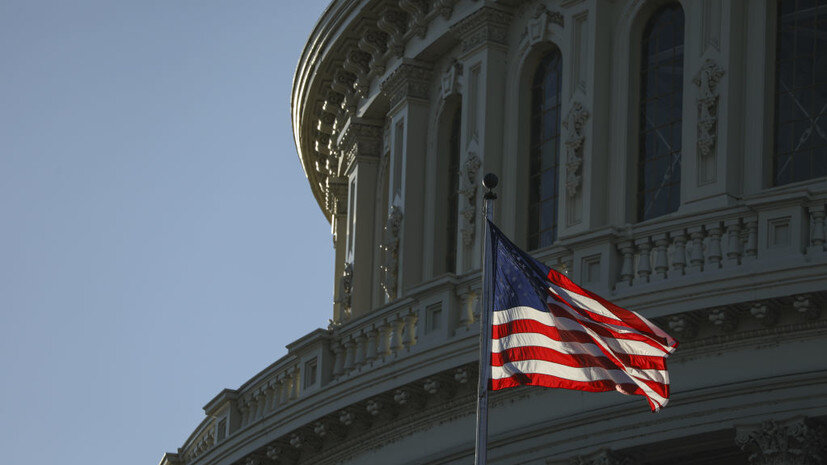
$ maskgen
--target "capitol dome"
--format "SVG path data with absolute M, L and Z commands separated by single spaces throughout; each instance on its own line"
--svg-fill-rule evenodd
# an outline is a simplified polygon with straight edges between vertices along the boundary
M 521 387 L 491 393 L 488 458 L 490 464 L 815 464 L 827 461 L 827 260 L 825 217 L 827 201 L 827 1 L 793 0 L 545 0 L 334 0 L 322 14 L 303 50 L 292 88 L 292 121 L 299 158 L 318 204 L 331 223 L 335 253 L 334 300 L 328 327 L 297 337 L 285 355 L 235 389 L 225 389 L 205 405 L 205 417 L 177 452 L 164 455 L 161 465 L 466 464 L 473 462 L 481 280 L 483 173 L 499 175 L 494 220 L 518 245 L 584 287 L 655 322 L 682 343 L 670 360 L 671 403 L 654 415 L 639 396 Z

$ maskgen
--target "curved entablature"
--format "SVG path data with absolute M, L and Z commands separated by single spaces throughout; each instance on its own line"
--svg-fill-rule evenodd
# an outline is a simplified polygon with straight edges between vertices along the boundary
M 328 7 L 316 25 L 303 52 L 294 77 L 291 107 L 294 136 L 300 160 L 317 201 L 328 219 L 344 208 L 346 192 L 339 189 L 344 173 L 340 136 L 348 120 L 354 117 L 383 118 L 394 99 L 384 83 L 405 60 L 426 58 L 434 54 L 434 49 L 444 49 L 459 42 L 463 34 L 477 27 L 473 20 L 458 25 L 481 8 L 490 14 L 500 14 L 522 1 L 491 2 L 450 0 L 336 0 Z M 431 23 L 439 23 L 438 28 L 430 28 Z

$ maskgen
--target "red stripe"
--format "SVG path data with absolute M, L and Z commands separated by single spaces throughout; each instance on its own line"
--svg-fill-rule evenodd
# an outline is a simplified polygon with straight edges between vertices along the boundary
M 492 379 L 490 386 L 491 390 L 498 390 L 512 387 L 528 385 L 537 386 L 594 392 L 618 391 L 627 395 L 640 395 L 645 397 L 653 411 L 657 409 L 656 404 L 646 396 L 643 390 L 639 387 L 633 384 L 625 384 L 618 385 L 610 380 L 589 381 L 589 382 L 574 381 L 545 374 L 529 373 L 521 373 L 508 378 L 496 379 Z
M 504 363 L 528 360 L 541 360 L 555 363 L 571 367 L 598 367 L 611 370 L 624 370 L 623 366 L 618 365 L 609 358 L 587 354 L 568 354 L 546 347 L 536 346 L 513 347 L 500 352 L 492 353 L 492 366 L 503 366 Z M 659 370 L 666 370 L 664 359 L 658 357 L 646 357 L 646 360 L 638 360 L 644 362 L 646 366 L 636 366 L 633 368 Z
M 576 313 L 586 319 L 582 320 L 573 315 L 565 309 L 553 304 L 549 303 L 548 308 L 551 314 L 559 318 L 565 318 L 575 321 L 581 325 L 586 327 L 603 337 L 610 337 L 616 339 L 625 339 L 631 341 L 638 341 L 643 342 L 657 349 L 667 353 L 663 346 L 654 341 L 649 337 L 643 334 L 637 333 L 624 333 L 595 323 L 589 320 L 592 315 L 584 315 L 575 309 Z M 623 324 L 623 321 L 617 320 L 616 323 Z M 609 320 L 602 323 L 612 324 Z M 597 320 L 596 317 L 591 319 Z
M 657 360 L 663 361 L 661 357 L 626 353 L 613 351 L 609 352 L 605 349 L 586 333 L 578 331 L 561 330 L 557 327 L 545 325 L 535 320 L 520 319 L 497 325 L 492 325 L 492 339 L 499 339 L 512 334 L 525 333 L 538 333 L 561 342 L 572 342 L 589 343 L 597 345 L 607 358 L 614 361 L 617 366 L 622 365 L 645 369 Z
M 566 276 L 550 268 L 548 279 L 553 283 L 568 290 L 593 299 L 599 302 L 608 310 L 629 326 L 645 334 L 651 335 L 651 337 L 666 346 L 677 347 L 677 341 L 673 340 L 671 345 L 666 338 L 656 335 L 651 328 L 636 315 L 630 311 L 619 307 L 598 295 L 591 292 L 580 287 L 574 283 Z

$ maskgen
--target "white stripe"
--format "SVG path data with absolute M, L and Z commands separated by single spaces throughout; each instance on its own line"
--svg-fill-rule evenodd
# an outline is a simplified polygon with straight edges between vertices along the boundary
M 492 379 L 499 379 L 510 378 L 513 374 L 528 373 L 545 374 L 573 381 L 584 382 L 606 380 L 610 380 L 618 384 L 635 384 L 641 388 L 651 400 L 661 405 L 665 404 L 666 399 L 661 396 L 643 383 L 637 380 L 622 370 L 607 370 L 603 368 L 593 367 L 574 368 L 547 361 L 535 360 L 510 362 L 501 367 L 492 366 Z
M 618 316 L 613 313 L 596 300 L 591 298 L 569 290 L 552 283 L 549 283 L 549 289 L 558 296 L 570 303 L 575 304 L 575 306 L 585 309 L 606 317 L 619 320 Z
M 543 335 L 534 333 L 516 333 L 492 341 L 492 353 L 501 353 L 511 349 L 526 347 L 545 347 L 569 355 L 589 355 L 597 357 L 607 357 L 597 344 L 572 342 L 573 343 L 563 343 L 547 337 Z M 663 383 L 668 383 L 668 373 L 666 370 L 646 369 L 628 366 L 623 366 L 622 369 L 631 370 L 634 375 L 649 379 Z
M 523 347 L 545 347 L 565 354 L 578 355 L 589 355 L 599 357 L 606 357 L 597 345 L 580 343 L 575 342 L 571 343 L 562 343 L 539 334 L 533 333 L 517 333 L 498 339 L 493 340 L 492 349 L 492 353 L 501 353 L 509 349 Z M 631 375 L 636 376 L 663 384 L 668 384 L 669 380 L 667 370 L 643 369 L 632 367 L 622 367 Z
M 575 321 L 567 318 L 556 318 L 548 312 L 542 312 L 530 307 L 521 306 L 505 310 L 493 312 L 493 324 L 503 324 L 515 320 L 522 319 L 533 320 L 545 325 L 556 327 L 561 330 L 578 331 L 586 333 L 594 339 L 602 340 L 606 345 L 606 350 L 628 354 L 656 356 L 663 356 L 664 352 L 646 343 L 640 341 L 603 337 Z M 554 340 L 546 336 L 535 333 L 524 333 L 533 334 L 546 340 Z M 565 344 L 575 344 L 573 341 Z M 547 344 L 535 344 L 543 346 Z M 498 339 L 494 339 L 495 344 Z
M 600 302 L 587 296 L 582 295 L 551 283 L 549 288 L 551 291 L 574 306 L 585 309 L 597 314 L 620 321 L 620 317 L 607 308 Z M 647 319 L 636 312 L 627 310 L 642 323 L 653 331 L 657 336 L 665 338 L 669 344 L 663 346 L 664 350 L 668 350 L 671 354 L 675 349 L 670 346 L 674 344 L 674 339 L 653 324 Z

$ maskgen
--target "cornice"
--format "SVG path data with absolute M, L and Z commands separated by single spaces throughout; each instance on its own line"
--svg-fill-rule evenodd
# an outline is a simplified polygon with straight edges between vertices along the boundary
M 403 60 L 391 73 L 381 85 L 382 92 L 386 95 L 391 112 L 399 103 L 407 99 L 422 100 L 427 100 L 432 73 L 431 65 L 413 60 Z
M 276 413 L 257 422 L 252 428 L 237 431 L 232 442 L 234 451 L 248 450 L 251 441 L 258 444 L 254 452 L 245 457 L 292 454 L 291 463 L 336 463 L 418 432 L 473 414 L 473 389 L 468 388 L 475 376 L 475 362 L 440 356 L 440 371 L 429 373 L 420 369 L 437 355 L 431 348 L 416 356 L 413 347 L 404 349 L 405 355 L 392 355 L 377 366 L 354 366 L 332 381 L 326 397 L 321 390 L 306 399 L 310 404 L 295 403 L 287 415 Z M 655 323 L 673 333 L 681 342 L 681 348 L 668 362 L 681 364 L 700 357 L 714 358 L 726 353 L 777 344 L 781 341 L 814 340 L 824 336 L 827 320 L 820 310 L 827 301 L 827 293 L 821 292 L 711 308 L 703 308 L 655 319 Z M 361 326 L 336 328 L 323 337 L 335 345 L 356 339 L 371 322 L 362 322 Z M 514 389 L 495 394 L 491 405 L 499 405 L 535 394 L 531 389 Z M 555 424 L 583 425 L 597 420 L 587 415 L 574 423 L 570 420 L 554 419 Z M 461 340 L 450 344 L 472 345 L 477 339 L 470 332 Z M 399 383 L 386 382 L 388 370 L 393 370 Z M 403 368 L 421 367 L 405 376 L 399 375 Z M 698 393 L 697 402 L 705 402 L 710 394 Z M 218 463 L 211 452 L 204 463 Z M 210 437 L 204 446 L 198 445 L 199 451 L 211 447 Z M 449 369 L 452 360 L 463 364 Z M 245 387 L 244 399 L 250 399 L 249 389 Z M 268 440 L 263 443 L 263 431 L 267 431 Z M 353 386 L 360 386 L 357 396 L 353 390 Z M 346 399 L 352 399 L 349 404 L 340 405 Z M 718 318 L 728 313 L 729 318 Z M 213 450 L 219 452 L 222 444 Z
M 487 43 L 506 46 L 508 28 L 513 15 L 508 11 L 490 6 L 483 6 L 452 27 L 452 32 L 460 39 L 462 52 L 469 53 Z
M 436 41 L 445 36 L 460 34 L 467 50 L 479 43 L 504 43 L 510 15 L 494 2 L 475 2 L 470 5 L 471 14 L 460 19 L 454 10 L 459 0 L 436 0 L 429 2 L 418 0 L 334 0 L 322 15 L 313 30 L 303 51 L 294 76 L 291 106 L 294 139 L 300 160 L 313 192 L 326 217 L 331 221 L 335 204 L 329 192 L 327 178 L 341 176 L 340 168 L 349 164 L 340 159 L 346 153 L 338 145 L 343 127 L 350 118 L 359 116 L 363 105 L 390 100 L 392 106 L 407 98 L 427 99 L 427 83 L 413 75 L 406 79 L 399 78 L 411 70 L 411 62 L 418 57 L 405 54 L 422 47 L 408 47 L 412 41 Z M 444 30 L 438 38 L 429 29 L 436 19 Z M 399 60 L 403 62 L 383 80 L 388 68 Z M 377 92 L 385 95 L 387 99 L 376 99 Z

